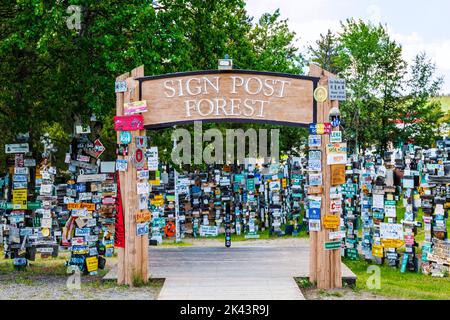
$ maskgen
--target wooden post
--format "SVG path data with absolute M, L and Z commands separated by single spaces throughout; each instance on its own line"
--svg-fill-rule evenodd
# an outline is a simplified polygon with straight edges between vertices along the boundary
M 117 248 L 118 255 L 117 280 L 118 284 L 122 285 L 125 284 L 125 248 Z M 116 93 L 116 116 L 123 116 L 124 98 L 124 93 L 122 92 L 120 93 Z M 129 77 L 129 73 L 126 73 L 116 78 L 116 81 L 125 81 Z M 118 172 L 121 183 L 122 185 L 125 178 L 124 175 L 126 174 L 123 172 Z M 121 133 L 117 132 L 117 144 L 121 143 L 120 142 L 120 134 Z M 122 198 L 122 202 L 124 204 L 125 198 L 123 190 L 121 194 Z M 123 159 L 122 155 L 117 158 Z
M 310 282 L 317 284 L 317 288 L 324 289 L 341 288 L 342 286 L 340 250 L 325 250 L 324 243 L 330 241 L 329 236 L 330 230 L 325 229 L 323 225 L 323 219 L 325 215 L 330 214 L 331 166 L 327 165 L 326 147 L 330 141 L 330 136 L 326 134 L 322 136 L 322 147 L 321 145 L 322 157 L 323 191 L 321 198 L 321 232 L 310 232 Z M 328 100 L 323 103 L 317 103 L 318 110 L 317 117 L 317 123 L 323 123 L 329 122 L 329 113 L 332 107 L 338 107 L 338 102 Z M 316 65 L 310 65 L 310 76 L 320 77 L 319 85 L 328 88 L 328 78 L 335 76 Z
M 123 255 L 119 249 L 118 276 L 118 284 L 124 284 L 133 285 L 134 279 L 138 279 L 143 282 L 148 282 L 148 235 L 137 237 L 136 232 L 136 221 L 135 216 L 139 209 L 139 199 L 137 193 L 137 172 L 136 168 L 131 162 L 131 158 L 136 150 L 136 136 L 145 136 L 145 130 L 131 131 L 132 141 L 128 146 L 128 168 L 126 172 L 121 172 L 120 178 L 123 207 L 125 234 L 125 247 Z M 127 91 L 123 95 L 123 99 L 117 99 L 117 115 L 123 115 L 123 103 L 137 101 L 139 98 L 139 83 L 135 78 L 144 76 L 144 67 L 140 66 L 131 72 L 131 77 L 126 78 L 127 84 Z

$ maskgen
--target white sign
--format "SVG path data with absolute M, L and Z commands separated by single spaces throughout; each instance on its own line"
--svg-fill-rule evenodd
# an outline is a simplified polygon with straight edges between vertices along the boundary
M 320 232 L 321 230 L 321 220 L 309 220 L 309 231 L 312 232 Z
M 209 226 L 201 225 L 200 228 L 200 236 L 204 237 L 205 236 L 218 236 L 218 226 Z
M 157 171 L 158 169 L 159 162 L 158 157 L 158 148 L 156 147 L 152 147 L 149 149 L 147 149 L 148 165 L 148 170 L 153 171 Z
M 380 223 L 380 238 L 383 239 L 393 239 L 402 240 L 404 239 L 403 234 L 403 225 L 401 224 L 384 223 Z
M 117 93 L 126 92 L 127 90 L 127 82 L 125 81 L 116 81 L 115 84 L 115 93 Z
M 329 235 L 329 240 L 340 240 L 344 238 L 345 238 L 346 234 L 345 236 L 345 231 L 339 231 L 335 232 L 330 232 Z
M 322 174 L 320 173 L 318 174 L 309 174 L 309 185 L 312 186 L 322 186 Z
M 77 181 L 78 183 L 91 182 L 101 182 L 106 181 L 107 177 L 107 175 L 105 174 L 95 174 L 93 175 L 80 175 L 77 177 Z
M 332 100 L 345 101 L 346 99 L 346 81 L 343 79 L 334 78 L 330 78 L 328 83 L 329 99 Z
M 144 194 L 148 194 L 150 191 L 150 186 L 148 182 L 144 182 L 142 183 L 137 183 L 137 194 L 141 195 Z
M 330 142 L 333 143 L 341 143 L 342 141 L 342 132 L 340 131 L 332 131 L 330 135 Z
M 20 144 L 6 144 L 5 147 L 5 152 L 6 154 L 23 153 L 28 153 L 29 151 L 29 144 L 27 143 L 24 143 Z

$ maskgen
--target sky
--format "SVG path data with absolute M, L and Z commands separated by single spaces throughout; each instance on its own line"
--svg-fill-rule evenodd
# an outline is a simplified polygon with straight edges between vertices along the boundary
M 392 38 L 402 45 L 404 58 L 410 64 L 417 53 L 425 51 L 432 61 L 436 63 L 438 75 L 444 76 L 444 85 L 441 93 L 450 94 L 450 1 L 446 0 L 316 0 L 247 0 L 247 12 L 257 20 L 263 13 L 272 12 L 279 8 L 283 19 L 287 19 L 291 29 L 296 32 L 298 38 L 298 45 L 303 49 L 317 40 L 321 33 L 326 33 L 328 29 L 335 31 L 340 31 L 340 22 L 352 17 L 386 25 Z

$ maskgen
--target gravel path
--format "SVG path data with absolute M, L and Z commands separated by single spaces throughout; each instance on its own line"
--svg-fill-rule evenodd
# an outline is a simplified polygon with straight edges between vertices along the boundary
M 48 276 L 22 275 L 18 276 L 8 275 L 0 275 L 0 300 L 155 300 L 157 297 L 161 288 L 162 280 L 149 286 L 137 288 L 130 288 L 109 283 L 102 283 L 98 280 L 85 277 L 81 279 L 80 289 L 75 289 L 69 290 L 67 284 L 69 277 L 59 276 Z

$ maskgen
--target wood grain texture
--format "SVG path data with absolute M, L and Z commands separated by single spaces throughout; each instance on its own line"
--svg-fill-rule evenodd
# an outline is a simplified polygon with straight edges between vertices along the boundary
M 212 74 L 182 76 L 174 78 L 160 78 L 143 81 L 141 100 L 146 100 L 148 105 L 148 112 L 144 113 L 146 127 L 158 126 L 165 124 L 173 124 L 198 120 L 224 120 L 261 121 L 287 123 L 294 123 L 306 125 L 313 122 L 313 98 L 314 82 L 309 80 L 268 75 L 261 75 L 236 73 Z
M 117 247 L 118 259 L 118 277 L 117 281 L 119 285 L 125 284 L 125 248 Z M 119 93 L 116 93 L 116 116 L 123 116 L 124 93 L 123 92 Z M 116 81 L 125 81 L 129 77 L 129 73 L 126 73 L 116 78 Z M 122 184 L 124 180 L 124 173 L 119 171 L 119 177 Z M 117 133 L 117 143 L 120 143 L 120 133 Z M 123 204 L 125 199 L 124 194 L 122 189 L 122 202 Z M 123 159 L 123 156 L 118 156 L 118 159 Z

